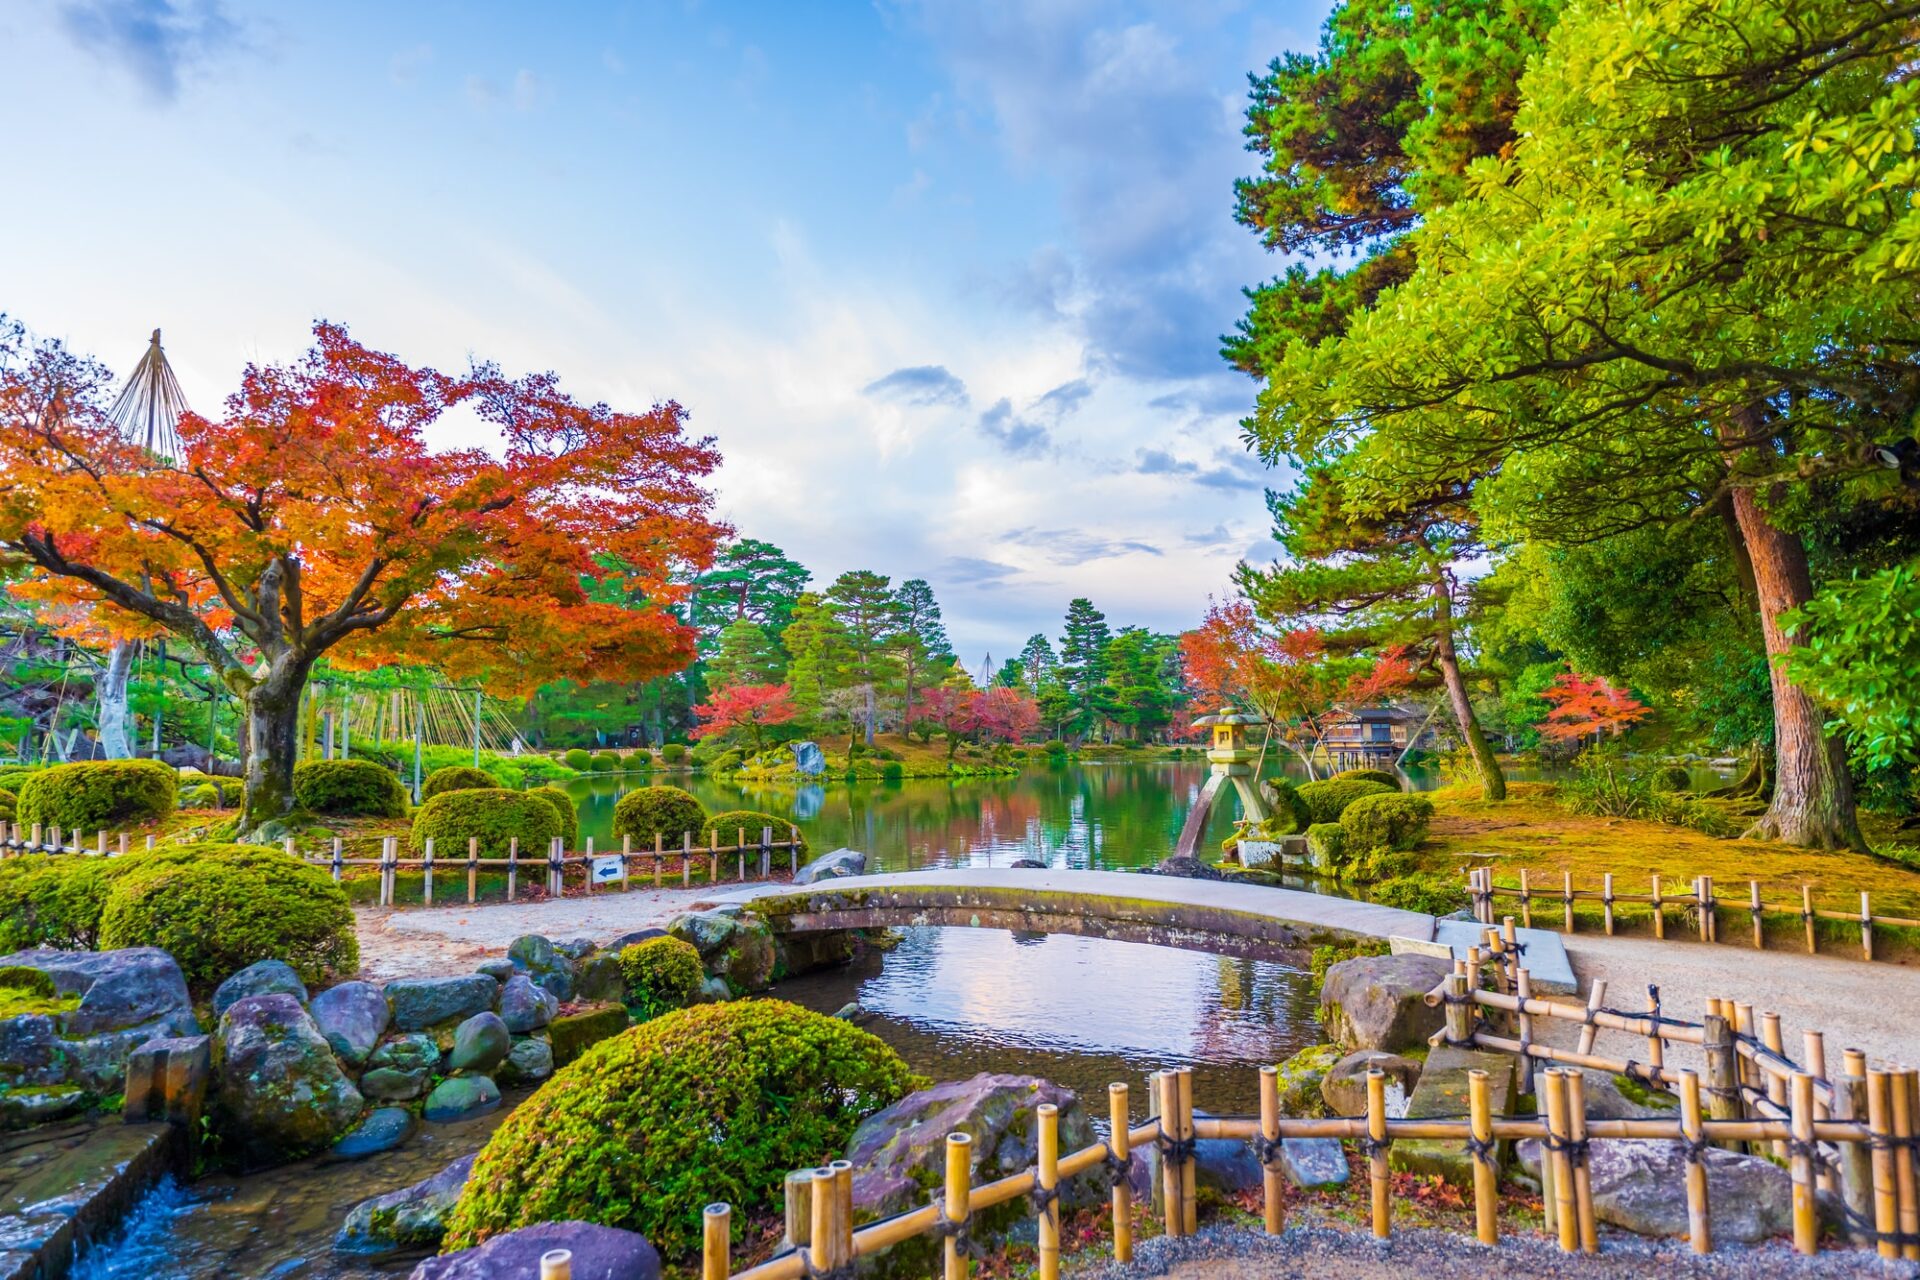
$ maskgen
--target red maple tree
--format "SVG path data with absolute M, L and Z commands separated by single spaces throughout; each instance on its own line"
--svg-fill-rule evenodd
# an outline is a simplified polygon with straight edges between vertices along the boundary
M 0 550 L 30 567 L 18 593 L 84 609 L 85 625 L 101 639 L 166 633 L 192 647 L 245 708 L 247 759 L 242 834 L 290 812 L 301 691 L 321 655 L 347 667 L 416 662 L 511 693 L 557 679 L 640 681 L 679 669 L 693 657 L 693 633 L 671 610 L 722 534 L 702 482 L 720 461 L 711 441 L 688 436 L 681 407 L 669 402 L 636 413 L 574 402 L 548 373 L 513 379 L 482 363 L 454 377 L 360 346 L 339 325 L 317 324 L 313 348 L 293 365 L 248 366 L 218 419 L 185 413 L 177 425 L 182 457 L 158 457 L 122 438 L 105 411 L 109 378 L 101 366 L 0 322 Z M 432 448 L 432 426 L 457 407 L 498 433 L 496 448 Z
M 1575 741 L 1591 736 L 1597 739 L 1606 734 L 1617 735 L 1650 714 L 1650 710 L 1630 693 L 1616 688 L 1603 678 L 1582 676 L 1568 671 L 1557 677 L 1541 695 L 1552 707 L 1538 727 L 1545 736 L 1562 741 Z
M 979 690 L 952 685 L 936 685 L 919 691 L 909 717 L 912 723 L 930 724 L 946 736 L 948 758 L 953 756 L 960 741 L 977 731 Z
M 713 691 L 707 702 L 696 705 L 692 710 L 699 723 L 689 736 L 698 738 L 729 731 L 744 731 L 750 734 L 756 754 L 763 749 L 763 734 L 766 727 L 791 722 L 799 712 L 791 699 L 791 687 L 785 683 L 758 685 L 736 685 Z
M 1018 743 L 1034 732 L 1040 724 L 1041 714 L 1037 702 L 1019 690 L 1006 687 L 993 687 L 975 694 L 974 703 L 974 719 L 976 731 L 986 738 L 1010 743 Z

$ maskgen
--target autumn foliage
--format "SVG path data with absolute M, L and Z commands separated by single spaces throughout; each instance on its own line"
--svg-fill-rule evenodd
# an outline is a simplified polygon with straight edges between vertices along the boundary
M 1552 708 L 1538 727 L 1544 736 L 1561 741 L 1572 741 L 1609 734 L 1617 735 L 1649 715 L 1651 711 L 1628 692 L 1616 688 L 1604 679 L 1567 672 L 1557 677 L 1542 695 Z
M 1019 741 L 1039 727 L 1041 713 L 1035 701 L 1019 690 L 1000 686 L 984 690 L 941 684 L 921 691 L 916 699 L 911 719 L 916 723 L 930 725 L 945 734 L 950 757 L 961 741 L 976 738 L 1012 743 Z
M 762 749 L 764 728 L 792 721 L 798 714 L 788 683 L 758 685 L 735 685 L 713 691 L 707 702 L 696 705 L 693 710 L 699 722 L 690 736 L 698 738 L 731 731 L 746 732 L 751 738 L 756 752 Z

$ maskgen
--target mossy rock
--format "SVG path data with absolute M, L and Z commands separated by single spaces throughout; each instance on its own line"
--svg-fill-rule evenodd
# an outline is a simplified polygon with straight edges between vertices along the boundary
M 1316 1044 L 1302 1050 L 1277 1067 L 1281 1116 L 1297 1118 L 1316 1118 L 1324 1115 L 1326 1111 L 1321 1082 L 1343 1055 L 1341 1047 L 1331 1044 Z
M 595 1044 L 627 1029 L 632 1022 L 628 1010 L 621 1004 L 609 1003 L 551 1019 L 547 1028 L 556 1067 L 566 1066 Z

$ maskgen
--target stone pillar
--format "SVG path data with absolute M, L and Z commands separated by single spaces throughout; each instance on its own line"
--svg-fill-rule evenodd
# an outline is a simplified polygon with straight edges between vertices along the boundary
M 211 1040 L 207 1034 L 189 1037 L 154 1039 L 135 1048 L 128 1060 L 123 1116 L 126 1123 L 167 1123 L 186 1127 L 190 1132 L 198 1126 L 211 1074 Z

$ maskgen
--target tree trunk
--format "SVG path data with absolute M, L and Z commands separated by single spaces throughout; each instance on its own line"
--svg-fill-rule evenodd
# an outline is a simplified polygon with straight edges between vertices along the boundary
M 1504 800 L 1506 796 L 1505 778 L 1496 757 L 1479 724 L 1461 674 L 1453 640 L 1453 617 L 1451 592 L 1443 572 L 1436 572 L 1434 582 L 1436 655 L 1448 697 L 1464 742 L 1474 758 L 1482 779 L 1483 797 L 1489 800 Z
M 108 759 L 124 759 L 134 756 L 129 733 L 128 683 L 134 654 L 134 645 L 121 641 L 111 647 L 105 666 L 96 682 L 96 719 L 103 756 Z
M 1798 536 L 1776 527 L 1749 488 L 1734 489 L 1734 509 L 1753 567 L 1766 653 L 1769 657 L 1775 731 L 1774 792 L 1768 810 L 1746 834 L 1814 848 L 1866 848 L 1859 829 L 1843 747 L 1825 732 L 1825 716 L 1812 698 L 1788 679 L 1778 658 L 1799 643 L 1780 626 L 1780 615 L 1807 602 L 1814 596 L 1805 548 Z
M 300 747 L 301 708 L 304 679 L 277 674 L 251 687 L 245 698 L 248 749 L 246 758 L 245 789 L 239 829 L 242 839 L 256 834 L 263 825 L 284 818 L 295 809 L 292 775 Z
M 877 712 L 875 685 L 869 681 L 865 688 L 865 725 L 864 740 L 866 746 L 871 747 L 874 743 Z

